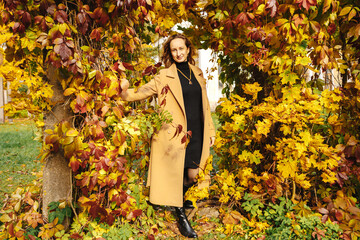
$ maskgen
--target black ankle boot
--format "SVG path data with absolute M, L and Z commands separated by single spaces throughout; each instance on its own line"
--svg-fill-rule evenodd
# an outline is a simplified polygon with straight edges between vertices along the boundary
M 192 202 L 193 201 L 187 200 L 185 200 L 183 206 L 185 209 L 191 209 L 195 208 Z
M 188 220 L 183 207 L 175 207 L 175 211 L 177 218 L 177 219 L 179 226 L 179 230 L 182 235 L 189 238 L 196 238 L 198 237 L 196 233 L 191 226 Z

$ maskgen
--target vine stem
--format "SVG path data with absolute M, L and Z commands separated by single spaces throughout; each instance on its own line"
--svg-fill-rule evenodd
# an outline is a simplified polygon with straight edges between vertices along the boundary
M 293 182 L 293 189 L 292 196 L 291 200 L 294 201 L 295 200 L 296 188 L 296 184 L 294 179 Z

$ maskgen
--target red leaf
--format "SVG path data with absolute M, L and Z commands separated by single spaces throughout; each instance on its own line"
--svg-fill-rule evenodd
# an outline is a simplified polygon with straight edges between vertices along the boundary
M 323 215 L 321 219 L 322 223 L 324 223 L 328 220 L 329 216 L 327 215 Z
M 182 144 L 186 143 L 187 139 L 187 137 L 185 134 L 181 140 L 181 144 Z
M 14 237 L 15 235 L 13 223 L 11 223 L 8 228 L 8 231 L 10 235 Z
M 24 33 L 25 31 L 25 26 L 23 24 L 19 22 L 15 22 L 13 28 L 13 32 L 16 33 Z
M 250 23 L 251 19 L 255 18 L 251 15 L 247 13 L 243 12 L 241 12 L 236 18 L 235 20 L 237 24 L 245 25 L 246 24 Z
M 308 9 L 312 6 L 316 6 L 317 5 L 317 1 L 315 0 L 296 0 L 296 2 L 294 2 L 299 4 L 299 7 L 302 7 L 306 9 L 306 10 L 310 10 Z
M 99 28 L 94 29 L 91 33 L 90 36 L 91 39 L 96 39 L 96 41 L 100 41 L 101 37 L 101 32 Z
M 79 28 L 79 31 L 84 35 L 85 35 L 88 29 L 89 25 L 91 22 L 92 21 L 88 13 L 83 9 L 82 9 L 80 13 L 79 12 L 76 18 L 77 24 Z
M 126 69 L 134 71 L 134 66 L 128 63 L 124 62 L 122 62 L 123 65 Z
M 111 214 L 108 214 L 105 220 L 107 224 L 111 226 L 114 222 L 115 221 L 115 217 Z
M 356 146 L 355 149 L 355 157 L 358 162 L 360 161 L 360 146 Z
M 329 212 L 327 209 L 323 208 L 319 208 L 318 211 L 322 214 L 328 214 Z
M 103 26 L 105 26 L 109 20 L 109 17 L 107 13 L 103 8 L 99 7 L 94 10 L 93 15 L 95 19 L 95 21 L 99 24 Z
M 8 20 L 9 22 L 10 17 L 10 13 L 8 11 L 4 10 L 3 10 L 1 14 L 1 17 L 4 24 L 7 24 Z
M 95 204 L 90 208 L 89 212 L 92 218 L 97 218 L 99 216 L 107 216 L 107 211 L 102 207 L 99 205 Z
M 68 47 L 67 47 L 65 43 L 64 43 L 60 45 L 60 52 L 59 54 L 62 60 L 65 61 L 69 59 L 72 54 L 72 50 Z
M 70 160 L 69 165 L 72 169 L 73 172 L 77 172 L 77 170 L 78 170 L 80 166 L 80 162 L 74 157 L 73 156 Z
M 68 237 L 71 239 L 83 239 L 83 237 L 77 233 L 74 233 Z
M 160 105 L 161 106 L 165 105 L 164 106 L 167 104 L 166 103 L 166 99 L 163 99 L 163 100 Z
M 36 237 L 32 235 L 29 234 L 28 236 L 30 240 L 36 240 Z
M 89 185 L 90 181 L 90 177 L 88 175 L 84 175 L 83 179 L 77 181 L 76 184 L 77 186 L 81 187 L 85 187 Z
M 179 124 L 177 127 L 177 130 L 180 134 L 182 132 L 183 126 Z
M 62 10 L 59 10 L 55 12 L 54 18 L 57 22 L 62 23 L 68 22 L 67 21 L 67 19 L 68 17 L 66 12 Z
M 134 217 L 137 217 L 141 215 L 142 214 L 142 210 L 140 209 L 136 209 L 138 210 L 134 210 L 133 213 Z
M 23 24 L 27 27 L 30 26 L 31 22 L 31 16 L 29 12 L 24 12 L 21 17 L 21 20 Z
M 275 0 L 268 0 L 266 4 L 266 10 L 270 10 L 270 15 L 271 17 L 275 17 L 277 10 L 277 1 Z
M 338 210 L 335 210 L 335 216 L 338 221 L 341 221 L 343 219 L 343 215 L 342 211 Z
M 151 71 L 152 73 L 153 66 L 149 66 L 142 72 L 142 76 L 146 75 L 150 75 Z
M 161 94 L 167 94 L 170 89 L 171 88 L 167 85 L 164 87 L 163 88 L 161 92 Z
M 190 129 L 187 133 L 188 137 L 192 137 L 192 131 Z
M 38 15 L 39 16 L 35 16 L 34 19 L 34 23 L 36 24 L 40 24 L 41 22 L 44 18 L 44 16 Z

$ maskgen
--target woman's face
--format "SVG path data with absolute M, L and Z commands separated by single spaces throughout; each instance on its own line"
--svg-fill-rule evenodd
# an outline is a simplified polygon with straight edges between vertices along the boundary
M 186 46 L 185 41 L 184 39 L 180 38 L 176 38 L 170 41 L 170 50 L 174 61 L 179 63 L 182 62 L 187 61 L 187 58 L 190 51 L 190 49 Z

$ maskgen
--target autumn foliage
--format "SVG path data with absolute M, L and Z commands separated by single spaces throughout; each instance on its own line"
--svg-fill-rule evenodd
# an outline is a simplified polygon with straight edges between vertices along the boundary
M 222 225 L 211 225 L 222 233 L 262 239 L 280 234 L 289 238 L 357 239 L 360 235 L 359 182 L 360 141 L 359 130 L 359 69 L 360 4 L 355 0 L 253 0 L 249 1 L 203 0 L 164 1 L 156 0 L 82 1 L 22 1 L 8 0 L 1 3 L 1 43 L 7 45 L 2 51 L 4 58 L 0 73 L 12 90 L 12 102 L 4 108 L 10 117 L 25 108 L 33 116 L 39 128 L 44 126 L 44 114 L 60 103 L 71 107 L 72 118 L 58 123 L 44 132 L 42 155 L 43 160 L 55 152 L 62 152 L 73 173 L 73 199 L 51 205 L 52 218 L 46 224 L 41 215 L 41 184 L 37 182 L 26 190 L 19 190 L 13 194 L 1 212 L 2 236 L 12 239 L 24 237 L 31 239 L 102 237 L 117 234 L 113 227 L 121 224 L 124 237 L 130 222 L 140 225 L 137 235 L 153 239 L 165 226 L 153 220 L 158 218 L 147 201 L 147 189 L 142 185 L 146 178 L 150 138 L 164 122 L 172 122 L 168 113 L 158 113 L 149 100 L 132 104 L 124 103 L 119 96 L 121 79 L 126 76 L 135 88 L 148 81 L 162 66 L 153 60 L 158 40 L 168 34 L 176 23 L 186 20 L 192 25 L 182 29 L 199 48 L 211 48 L 216 54 L 226 98 L 221 99 L 216 111 L 220 125 L 214 149 L 218 159 L 200 173 L 200 182 L 205 172 L 211 172 L 214 179 L 209 191 L 193 188 L 187 197 L 192 200 L 205 198 L 217 201 Z M 51 101 L 54 89 L 60 90 L 68 100 L 61 103 Z M 55 67 L 58 86 L 49 84 L 47 73 L 51 67 Z M 71 231 L 64 231 L 65 220 L 72 218 Z M 200 223 L 206 226 L 208 219 L 199 219 Z M 182 126 L 175 126 L 179 134 Z

